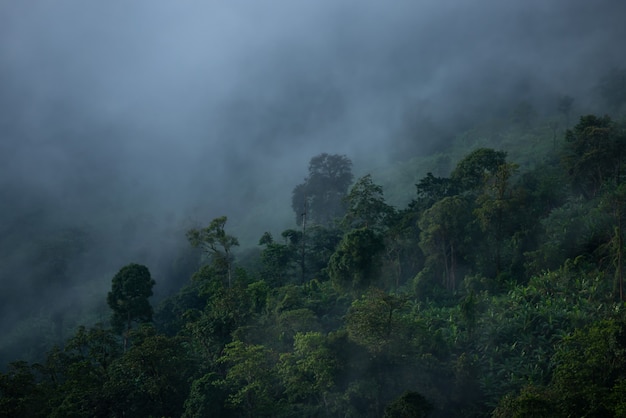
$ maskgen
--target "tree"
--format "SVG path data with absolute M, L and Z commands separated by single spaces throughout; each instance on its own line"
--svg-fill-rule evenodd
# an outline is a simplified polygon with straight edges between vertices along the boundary
M 219 379 L 219 375 L 214 372 L 210 372 L 193 381 L 190 388 L 189 396 L 184 404 L 184 412 L 181 418 L 212 417 L 217 418 L 231 416 L 224 411 L 224 401 L 226 396 L 223 390 L 219 389 L 216 384 Z
M 559 207 L 555 208 L 546 216 L 540 219 L 540 224 L 543 231 L 539 237 L 536 249 L 526 253 L 526 268 L 532 274 L 539 274 L 544 271 L 557 269 L 568 259 L 574 259 L 581 255 L 589 254 L 595 251 L 606 239 L 605 235 L 610 226 L 606 215 L 595 209 L 593 202 L 577 199 L 572 199 Z
M 403 323 L 400 313 L 407 304 L 407 297 L 389 294 L 377 289 L 373 289 L 365 295 L 353 302 L 346 316 L 346 329 L 351 340 L 364 347 L 372 353 L 379 354 L 385 351 L 392 351 L 392 355 L 409 349 L 408 342 L 413 335 L 412 330 Z
M 306 251 L 305 257 L 306 263 L 306 275 L 304 275 L 303 283 L 313 278 L 324 279 L 328 278 L 327 267 L 330 259 L 334 253 L 342 239 L 343 235 L 342 230 L 335 228 L 327 228 L 319 225 L 315 225 L 307 230 L 306 243 L 305 247 Z
M 311 158 L 309 165 L 309 175 L 305 179 L 304 183 L 297 185 L 292 192 L 292 207 L 296 215 L 296 220 L 298 225 L 308 222 L 315 223 L 329 227 L 335 219 L 341 217 L 345 212 L 345 205 L 343 200 L 353 179 L 351 160 L 344 155 L 331 155 L 324 153 Z
M 222 353 L 224 346 L 232 340 L 232 334 L 247 322 L 252 312 L 251 294 L 239 284 L 230 288 L 221 288 L 211 295 L 203 311 L 191 311 L 186 314 L 188 318 L 186 329 L 190 334 L 192 342 L 197 345 L 199 353 L 203 354 L 210 362 Z
M 394 208 L 386 204 L 383 195 L 382 187 L 373 183 L 372 179 L 370 174 L 360 178 L 351 189 L 345 200 L 347 204 L 347 210 L 342 222 L 344 228 L 372 228 L 376 230 L 381 230 L 386 222 L 395 213 Z
M 451 178 L 458 186 L 462 191 L 472 191 L 482 186 L 486 174 L 495 173 L 501 165 L 506 162 L 506 152 L 498 151 L 488 148 L 479 148 L 466 156 L 459 162 L 451 174 Z
M 250 417 L 263 416 L 273 416 L 277 414 L 274 396 L 276 379 L 272 365 L 275 361 L 273 353 L 262 345 L 248 345 L 236 339 L 224 348 L 222 357 L 217 362 L 226 365 L 227 369 L 224 379 L 217 381 L 215 385 L 229 390 L 226 406 L 240 411 L 240 416 Z
M 323 412 L 328 413 L 329 392 L 333 388 L 335 376 L 339 367 L 336 359 L 329 347 L 325 336 L 318 332 L 308 332 L 304 333 L 297 333 L 294 338 L 293 352 L 281 354 L 277 368 L 279 376 L 285 389 L 286 394 L 291 403 L 303 403 L 311 409 L 308 415 L 314 416 Z
M 284 244 L 274 242 L 273 238 L 269 232 L 265 232 L 258 243 L 265 246 L 260 255 L 263 268 L 262 274 L 267 281 L 273 285 L 282 285 L 291 278 L 296 276 L 297 265 L 298 261 L 302 262 L 301 245 L 298 247 L 298 239 L 294 245 L 293 239 L 287 240 L 291 231 L 286 231 L 282 233 L 288 242 Z M 297 232 L 293 231 L 297 236 Z
M 318 319 L 314 312 L 307 308 L 299 308 L 301 309 L 284 310 L 277 315 L 276 321 L 276 325 L 278 333 L 278 339 L 284 342 L 288 343 L 292 342 L 296 334 L 303 332 L 318 331 L 321 329 Z
M 225 271 L 227 278 L 228 287 L 232 287 L 232 269 L 233 261 L 232 248 L 240 245 L 236 237 L 226 234 L 224 227 L 227 221 L 226 215 L 212 220 L 208 227 L 201 229 L 192 229 L 187 232 L 187 238 L 193 247 L 200 247 L 206 254 L 210 256 L 214 265 L 219 269 Z
M 517 396 L 507 395 L 501 398 L 498 405 L 492 413 L 492 418 L 505 418 L 516 417 L 514 418 L 533 417 L 557 417 L 561 415 L 554 400 L 551 392 L 543 388 L 539 388 L 531 385 L 528 385 L 522 389 L 521 393 Z
M 365 289 L 371 285 L 379 278 L 380 256 L 384 248 L 382 238 L 372 230 L 367 228 L 359 228 L 351 231 L 345 235 L 334 254 L 331 257 L 328 266 L 328 272 L 333 284 L 339 288 L 352 291 Z
M 626 362 L 626 327 L 623 322 L 612 320 L 601 320 L 586 329 L 578 329 L 564 339 L 553 358 L 555 366 L 552 385 L 556 392 L 558 404 L 564 412 L 564 416 L 617 416 L 610 413 L 616 399 L 612 399 L 617 388 L 623 393 L 623 383 L 626 378 L 625 370 Z
M 486 177 L 483 192 L 477 199 L 478 207 L 474 210 L 474 214 L 478 217 L 481 229 L 485 233 L 487 241 L 491 241 L 493 245 L 489 249 L 488 253 L 494 255 L 488 259 L 494 263 L 495 273 L 497 275 L 501 273 L 502 267 L 501 257 L 504 244 L 504 239 L 507 232 L 511 232 L 515 224 L 509 217 L 513 207 L 514 197 L 510 186 L 511 178 L 517 169 L 517 165 L 513 163 L 504 163 Z
M 109 401 L 111 411 L 105 416 L 141 416 L 166 417 L 181 416 L 183 412 L 183 405 L 189 394 L 190 380 L 198 369 L 192 358 L 187 341 L 181 337 L 168 337 L 157 334 L 152 326 L 145 325 L 132 331 L 135 343 L 126 353 L 112 364 L 109 369 L 109 378 L 101 389 Z
M 49 354 L 44 369 L 53 382 L 57 384 L 53 399 L 49 403 L 52 410 L 47 416 L 54 417 L 81 416 L 104 416 L 109 414 L 109 400 L 102 390 L 107 379 L 110 368 L 121 355 L 121 346 L 113 331 L 99 324 L 89 329 L 81 326 L 72 338 L 68 340 L 62 352 L 53 349 Z
M 433 205 L 436 202 L 446 197 L 456 194 L 456 183 L 452 179 L 443 177 L 436 177 L 430 172 L 416 184 L 417 194 L 417 204 L 422 208 L 426 209 Z
M 457 281 L 456 274 L 460 249 L 465 238 L 466 225 L 468 224 L 468 204 L 462 196 L 451 196 L 439 201 L 423 213 L 418 223 L 421 230 L 419 243 L 429 262 L 443 267 L 443 278 L 444 286 L 449 290 L 455 290 Z
M 127 346 L 128 333 L 131 329 L 134 322 L 139 323 L 152 321 L 153 309 L 148 299 L 153 293 L 152 289 L 155 283 L 151 276 L 147 267 L 142 265 L 132 263 L 121 268 L 117 274 L 112 278 L 112 289 L 107 296 L 107 303 L 113 311 L 111 322 L 114 329 L 117 333 L 124 335 L 124 351 Z
M 41 395 L 41 385 L 38 385 L 34 374 L 31 367 L 24 361 L 10 363 L 6 373 L 0 372 L 0 416 L 10 417 L 27 416 L 33 417 L 46 416 L 45 410 L 46 408 L 45 402 Z
M 614 189 L 606 193 L 600 204 L 601 209 L 607 211 L 611 216 L 614 223 L 613 232 L 611 238 L 606 247 L 609 249 L 611 258 L 615 269 L 615 281 L 616 293 L 619 297 L 619 301 L 624 301 L 624 230 L 626 222 L 626 183 L 622 183 Z
M 608 116 L 600 117 L 592 115 L 580 117 L 580 122 L 571 130 L 566 130 L 566 147 L 565 154 L 562 159 L 562 164 L 569 175 L 573 190 L 580 193 L 587 199 L 594 198 L 598 193 L 605 182 L 609 181 L 620 182 L 623 161 L 624 135 L 619 133 L 615 124 Z

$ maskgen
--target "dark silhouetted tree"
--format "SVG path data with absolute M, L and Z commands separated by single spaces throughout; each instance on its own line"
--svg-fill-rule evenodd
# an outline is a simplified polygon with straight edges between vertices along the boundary
M 427 418 L 434 408 L 433 404 L 420 394 L 416 392 L 407 391 L 389 404 L 385 410 L 384 418 Z
M 113 311 L 111 319 L 111 324 L 116 332 L 124 335 L 124 349 L 126 349 L 128 337 L 128 332 L 131 330 L 133 323 L 142 323 L 152 321 L 153 309 L 148 299 L 153 293 L 152 289 L 155 283 L 151 276 L 147 267 L 142 265 L 132 263 L 119 270 L 112 280 L 112 288 L 107 297 L 107 303 Z
M 430 172 L 416 184 L 417 194 L 417 204 L 421 209 L 426 209 L 433 205 L 436 202 L 446 197 L 456 194 L 457 190 L 456 183 L 449 178 L 441 177 L 436 177 Z
M 344 198 L 353 179 L 351 160 L 344 155 L 332 155 L 324 153 L 312 158 L 309 164 L 309 175 L 305 179 L 304 183 L 297 185 L 292 192 L 292 207 L 296 215 L 296 220 L 299 226 L 304 221 L 327 226 L 331 225 L 334 220 L 343 216 L 346 208 Z

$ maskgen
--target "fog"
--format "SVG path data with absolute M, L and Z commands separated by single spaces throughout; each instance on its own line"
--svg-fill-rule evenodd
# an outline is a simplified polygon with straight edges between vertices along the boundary
M 626 4 L 617 0 L 581 1 L 396 1 L 392 2 L 332 1 L 110 1 L 104 2 L 32 0 L 0 2 L 0 293 L 5 295 L 0 332 L 12 338 L 20 320 L 71 306 L 102 304 L 113 273 L 129 262 L 147 263 L 163 293 L 188 279 L 167 276 L 172 264 L 184 256 L 185 228 L 206 224 L 217 216 L 228 215 L 228 225 L 246 246 L 253 246 L 265 229 L 278 232 L 295 224 L 290 207 L 291 190 L 306 176 L 309 158 L 322 152 L 348 154 L 358 174 L 418 154 L 441 150 L 459 131 L 516 103 L 527 101 L 540 110 L 555 111 L 558 96 L 574 96 L 577 113 L 598 108 L 597 81 L 608 69 L 626 66 L 622 43 L 626 36 Z M 59 260 L 72 260 L 58 268 L 63 284 L 47 278 L 47 269 Z M 61 256 L 47 254 L 47 250 L 64 252 Z

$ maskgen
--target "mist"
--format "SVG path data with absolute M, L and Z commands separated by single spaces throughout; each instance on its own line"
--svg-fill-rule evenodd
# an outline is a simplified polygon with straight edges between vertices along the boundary
M 2 2 L 0 10 L 0 292 L 5 295 L 0 332 L 10 334 L 22 318 L 71 307 L 102 304 L 114 273 L 129 261 L 147 264 L 163 294 L 189 278 L 167 276 L 172 263 L 186 258 L 185 228 L 206 225 L 214 217 L 228 215 L 228 226 L 245 246 L 254 246 L 264 230 L 280 231 L 295 225 L 290 206 L 291 189 L 306 176 L 309 158 L 323 152 L 345 154 L 353 160 L 356 174 L 445 147 L 461 130 L 525 100 L 541 111 L 554 112 L 559 95 L 575 97 L 576 113 L 600 109 L 596 88 L 599 78 L 610 69 L 626 65 L 621 43 L 626 39 L 625 4 L 616 0 L 496 2 L 492 1 L 411 1 L 379 2 L 335 1 L 297 2 L 282 0 L 268 2 L 132 1 L 87 2 L 34 0 L 27 2 Z M 61 243 L 71 264 L 61 266 L 64 284 L 45 282 L 50 255 L 44 251 Z

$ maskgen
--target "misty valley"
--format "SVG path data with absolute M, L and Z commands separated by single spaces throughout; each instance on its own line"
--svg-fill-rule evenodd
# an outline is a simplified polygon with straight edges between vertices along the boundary
M 623 53 L 626 6 L 612 0 L 545 2 L 453 2 L 452 7 L 428 0 L 382 4 L 324 0 L 309 4 L 279 0 L 235 3 L 143 1 L 97 3 L 35 0 L 0 4 L 0 417 L 367 417 L 402 418 L 625 417 L 626 411 L 626 60 Z
M 35 351 L 33 362 L 20 361 L 16 350 L 0 376 L 0 412 L 6 416 L 386 416 L 622 416 L 626 373 L 626 311 L 624 307 L 624 223 L 626 215 L 626 184 L 623 180 L 626 125 L 606 116 L 584 115 L 554 141 L 546 122 L 507 126 L 508 135 L 532 136 L 533 146 L 516 148 L 519 164 L 507 152 L 481 146 L 464 155 L 445 176 L 429 172 L 411 187 L 412 201 L 401 209 L 388 204 L 371 173 L 354 180 L 351 160 L 344 155 L 322 153 L 310 159 L 307 178 L 292 191 L 293 227 L 278 234 L 262 233 L 257 246 L 242 249 L 223 215 L 185 233 L 189 245 L 183 258 L 169 258 L 171 279 L 180 278 L 180 286 L 153 300 L 153 287 L 158 285 L 147 266 L 134 263 L 121 267 L 101 296 L 103 304 L 51 312 L 48 317 L 31 319 L 16 346 Z M 74 252 L 82 236 L 79 228 L 62 241 L 51 244 L 60 266 L 81 261 Z M 439 166 L 466 147 L 454 145 L 450 152 L 428 156 L 420 164 Z M 36 321 L 45 321 L 52 334 L 26 337 L 40 327 Z M 61 269 L 55 280 L 68 282 Z M 54 275 L 53 265 L 47 264 L 46 275 Z

